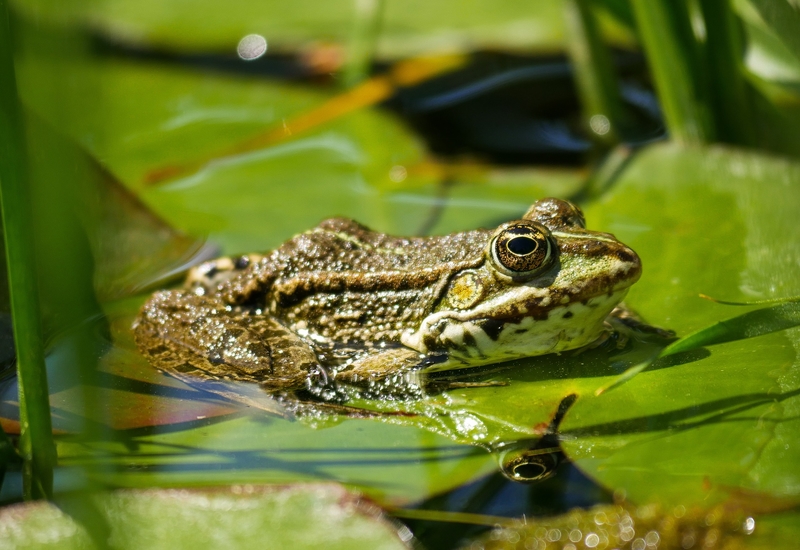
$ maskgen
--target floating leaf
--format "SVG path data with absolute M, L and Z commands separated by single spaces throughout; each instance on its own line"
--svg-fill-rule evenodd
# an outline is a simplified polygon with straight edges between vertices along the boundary
M 412 535 L 407 528 L 387 520 L 376 506 L 334 484 L 286 486 L 237 486 L 216 490 L 170 490 L 120 491 L 96 494 L 86 498 L 99 512 L 99 520 L 107 521 L 107 540 L 93 541 L 91 527 L 80 521 L 82 513 L 74 518 L 66 514 L 78 504 L 69 499 L 61 503 L 62 509 L 45 502 L 13 505 L 0 510 L 0 532 L 5 544 L 18 549 L 53 547 L 68 549 L 103 548 L 109 546 L 120 549 L 153 548 L 293 548 L 372 549 L 391 550 L 407 548 Z

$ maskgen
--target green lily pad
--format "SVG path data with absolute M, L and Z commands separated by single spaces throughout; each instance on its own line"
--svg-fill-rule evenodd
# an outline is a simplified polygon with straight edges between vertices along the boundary
M 723 499 L 737 488 L 763 492 L 776 496 L 800 495 L 798 474 L 800 390 L 799 333 L 796 329 L 726 343 L 661 359 L 650 368 L 621 387 L 595 398 L 579 399 L 563 423 L 564 447 L 577 464 L 595 479 L 637 501 L 690 504 Z M 643 279 L 631 290 L 628 302 L 648 320 L 684 335 L 740 313 L 741 309 L 699 299 L 701 293 L 727 300 L 748 301 L 796 296 L 800 290 L 800 232 L 796 223 L 796 205 L 800 199 L 800 165 L 785 160 L 725 148 L 683 149 L 676 146 L 656 146 L 638 155 L 607 195 L 587 209 L 587 213 L 640 253 L 644 267 Z
M 0 512 L 0 534 L 7 546 L 23 549 L 46 548 L 77 549 L 113 547 L 118 549 L 135 548 L 281 548 L 406 549 L 412 536 L 407 528 L 387 520 L 376 506 L 334 484 L 270 486 L 238 485 L 220 490 L 124 490 L 85 496 L 64 501 L 61 509 L 50 503 L 39 502 L 5 507 Z M 96 517 L 87 516 L 86 507 L 94 508 Z M 101 545 L 97 539 L 101 530 L 105 530 Z M 74 517 L 68 515 L 69 511 L 81 512 Z

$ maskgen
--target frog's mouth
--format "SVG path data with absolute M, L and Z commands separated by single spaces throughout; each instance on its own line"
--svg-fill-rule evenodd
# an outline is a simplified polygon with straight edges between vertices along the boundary
M 619 255 L 605 254 L 591 262 L 592 270 L 587 269 L 584 257 L 575 253 L 564 259 L 546 283 L 540 279 L 512 287 L 472 308 L 463 310 L 440 310 L 426 317 L 416 331 L 401 335 L 402 344 L 424 353 L 446 353 L 451 359 L 447 362 L 436 366 L 436 370 L 486 364 L 578 348 L 593 342 L 603 332 L 605 319 L 612 309 L 623 299 L 629 288 L 641 276 L 641 266 L 638 256 L 622 245 Z
M 548 310 L 547 318 L 537 318 L 531 315 L 519 317 L 489 317 L 477 318 L 453 312 L 449 315 L 440 315 L 438 319 L 428 317 L 418 331 L 403 336 L 403 343 L 426 354 L 446 354 L 449 360 L 430 366 L 427 370 L 443 370 L 483 365 L 521 358 L 560 352 L 585 346 L 595 341 L 605 329 L 604 322 L 609 313 L 626 295 L 627 287 L 590 299 L 556 306 Z

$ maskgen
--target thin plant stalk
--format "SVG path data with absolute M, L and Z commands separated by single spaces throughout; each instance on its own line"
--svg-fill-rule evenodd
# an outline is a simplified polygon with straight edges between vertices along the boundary
M 706 31 L 705 50 L 705 65 L 708 69 L 709 103 L 714 113 L 714 119 L 718 140 L 741 145 L 752 145 L 754 133 L 753 107 L 743 72 L 743 57 L 744 53 L 743 34 L 740 22 L 734 13 L 729 0 L 700 0 L 699 4 L 702 11 Z
M 565 16 L 569 39 L 569 52 L 583 106 L 584 125 L 588 128 L 597 141 L 608 147 L 616 145 L 620 140 L 620 131 L 624 126 L 624 109 L 609 50 L 603 41 L 594 15 L 587 0 L 565 0 Z
M 672 139 L 685 144 L 697 144 L 710 142 L 715 139 L 714 126 L 704 93 L 705 88 L 697 42 L 693 35 L 688 8 L 683 1 L 665 0 L 630 0 L 641 40 L 651 69 L 669 133 Z
M 52 497 L 53 469 L 56 455 L 53 441 L 38 292 L 31 206 L 27 174 L 27 156 L 14 68 L 7 0 L 0 0 L 0 193 L 8 272 L 11 310 L 17 358 L 21 434 L 18 447 L 23 460 L 23 497 L 27 499 Z
M 354 24 L 351 33 L 346 62 L 343 72 L 343 80 L 346 87 L 351 87 L 362 81 L 369 75 L 374 56 L 384 11 L 385 0 L 354 0 L 355 5 Z

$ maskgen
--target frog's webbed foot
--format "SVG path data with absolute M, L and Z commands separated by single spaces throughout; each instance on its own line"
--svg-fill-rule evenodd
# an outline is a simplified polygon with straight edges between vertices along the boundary
M 635 312 L 623 303 L 620 303 L 609 315 L 606 320 L 611 327 L 616 332 L 621 332 L 627 339 L 627 335 L 652 336 L 665 340 L 672 340 L 676 336 L 674 331 L 650 325 L 645 321 Z
M 239 311 L 213 297 L 201 296 L 189 291 L 164 291 L 154 294 L 142 309 L 134 326 L 134 335 L 138 347 L 155 367 L 184 381 L 202 379 L 256 382 L 269 392 L 279 389 L 301 388 L 305 385 L 309 373 L 317 364 L 316 356 L 311 348 L 290 331 L 270 317 L 250 315 L 247 311 Z

